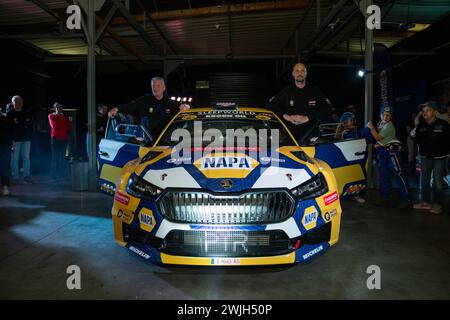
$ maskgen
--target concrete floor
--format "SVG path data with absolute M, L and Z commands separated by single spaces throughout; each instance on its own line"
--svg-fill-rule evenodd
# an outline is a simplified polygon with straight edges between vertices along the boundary
M 41 177 L 39 185 L 17 186 L 13 189 L 15 195 L 9 198 L 0 197 L 0 299 L 450 299 L 450 215 L 433 216 L 417 212 L 406 213 L 387 208 L 381 209 L 370 204 L 363 206 L 348 202 L 343 204 L 344 211 L 342 219 L 340 242 L 321 256 L 306 264 L 283 267 L 273 267 L 214 269 L 187 267 L 164 267 L 149 263 L 114 244 L 110 214 L 112 198 L 98 193 L 83 193 L 70 191 L 70 185 L 56 185 L 49 183 L 47 178 Z M 68 290 L 66 286 L 66 268 L 74 264 L 81 268 L 81 290 Z M 381 269 L 381 290 L 368 290 L 366 285 L 368 265 L 378 265 Z

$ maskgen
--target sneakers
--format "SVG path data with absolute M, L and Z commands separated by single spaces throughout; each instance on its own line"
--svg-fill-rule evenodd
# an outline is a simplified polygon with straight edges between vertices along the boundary
M 4 196 L 8 196 L 10 195 L 10 191 L 8 186 L 3 186 L 2 191 L 2 195 Z
M 413 208 L 417 210 L 430 210 L 431 208 L 431 204 L 426 202 L 422 202 L 420 203 L 414 204 Z
M 442 213 L 443 211 L 442 206 L 438 204 L 434 204 L 431 209 L 430 212 L 432 214 L 433 214 L 437 215 Z

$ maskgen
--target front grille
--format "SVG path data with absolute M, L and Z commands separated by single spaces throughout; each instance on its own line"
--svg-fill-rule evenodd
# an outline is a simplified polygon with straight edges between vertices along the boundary
M 291 197 L 287 191 L 279 190 L 274 191 L 257 191 L 248 192 L 238 195 L 217 195 L 204 192 L 168 191 L 161 199 L 159 203 L 162 214 L 169 220 L 176 222 L 207 224 L 239 224 L 262 223 L 271 223 L 283 221 L 292 216 L 295 206 L 295 200 Z
M 284 232 L 279 230 L 263 231 L 218 230 L 172 230 L 165 238 L 165 245 L 163 251 L 168 254 L 175 255 L 205 257 L 230 257 L 265 256 L 285 254 L 293 250 L 290 244 L 290 240 Z

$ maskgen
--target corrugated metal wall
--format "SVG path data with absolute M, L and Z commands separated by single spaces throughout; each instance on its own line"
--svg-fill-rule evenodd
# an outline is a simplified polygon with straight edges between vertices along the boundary
M 212 104 L 216 102 L 234 102 L 243 107 L 261 107 L 265 105 L 267 98 L 264 93 L 266 88 L 266 80 L 264 75 L 258 74 L 232 73 L 216 73 L 210 75 L 210 101 Z

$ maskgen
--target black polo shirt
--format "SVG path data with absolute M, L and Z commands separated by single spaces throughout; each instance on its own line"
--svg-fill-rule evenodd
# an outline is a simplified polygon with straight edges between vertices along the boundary
M 285 123 L 297 139 L 302 133 L 306 132 L 314 122 L 323 123 L 332 122 L 331 113 L 332 115 L 332 105 L 323 92 L 317 87 L 307 83 L 304 88 L 300 89 L 294 84 L 289 85 L 272 98 L 269 102 L 266 107 L 276 113 Z M 309 123 L 295 126 L 283 119 L 283 114 L 292 115 L 301 115 L 308 116 L 309 120 Z
M 449 154 L 450 148 L 450 127 L 447 121 L 440 119 L 436 118 L 433 122 L 429 124 L 425 121 L 421 121 L 417 126 L 416 131 L 416 139 L 419 146 L 419 152 L 421 157 L 429 159 L 443 158 Z
M 119 112 L 131 114 L 137 116 L 142 124 L 150 133 L 155 140 L 157 137 L 171 119 L 179 110 L 179 102 L 171 100 L 165 96 L 160 100 L 156 99 L 153 94 L 147 94 L 129 103 L 120 105 L 118 107 Z

